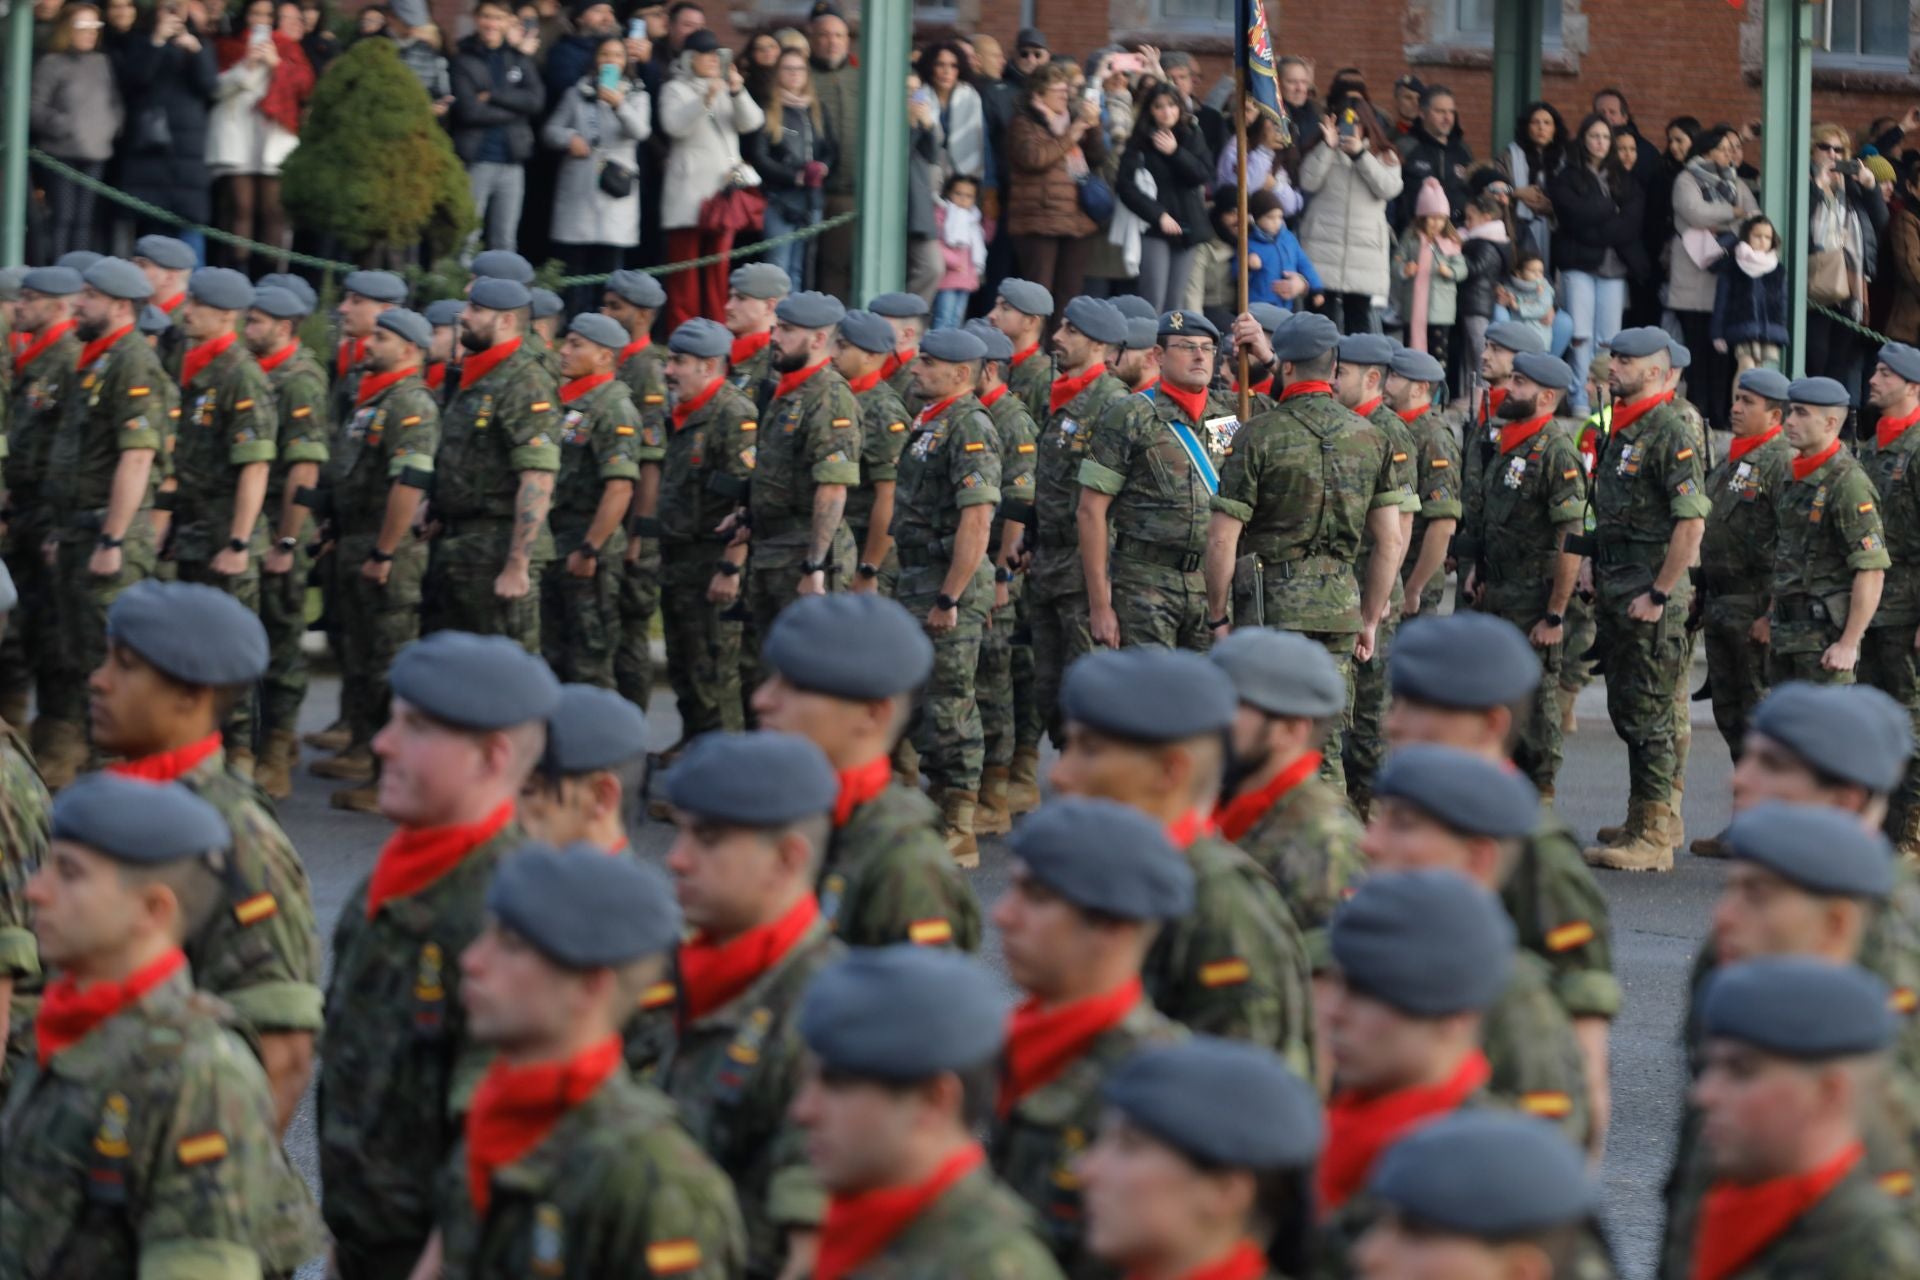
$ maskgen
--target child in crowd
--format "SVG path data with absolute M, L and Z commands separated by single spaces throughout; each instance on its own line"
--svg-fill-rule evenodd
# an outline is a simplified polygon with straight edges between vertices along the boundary
M 959 328 L 965 321 L 971 295 L 978 290 L 987 257 L 986 233 L 978 201 L 978 184 L 974 178 L 958 172 L 947 179 L 941 198 L 936 203 L 935 218 L 944 271 L 937 288 L 932 317 L 932 329 Z
M 1544 260 L 1536 250 L 1524 250 L 1516 256 L 1514 269 L 1506 284 L 1496 291 L 1499 302 L 1508 309 L 1514 320 L 1527 325 L 1536 332 L 1548 350 L 1552 350 L 1552 327 L 1555 314 L 1555 294 L 1552 284 L 1547 280 Z
M 1196 247 L 1194 261 L 1185 298 L 1179 304 L 1182 309 L 1200 311 L 1219 327 L 1226 328 L 1237 313 L 1236 247 L 1238 240 L 1238 190 L 1233 187 L 1222 187 L 1214 193 L 1210 211 L 1211 237 Z
M 1413 221 L 1396 243 L 1393 256 L 1392 303 L 1406 331 L 1406 345 L 1429 352 L 1445 367 L 1448 346 L 1456 316 L 1458 284 L 1467 277 L 1468 268 L 1460 240 L 1450 221 L 1448 200 L 1437 178 L 1425 178 L 1418 193 Z
M 1307 297 L 1316 308 L 1324 302 L 1323 286 L 1317 271 L 1292 231 L 1287 228 L 1280 198 L 1271 191 L 1261 189 L 1249 197 L 1249 215 L 1253 224 L 1248 233 L 1248 301 L 1264 301 L 1295 311 L 1300 300 Z M 1239 270 L 1237 260 L 1232 269 Z
M 1507 207 L 1501 198 L 1489 190 L 1472 198 L 1465 209 L 1465 228 L 1460 249 L 1467 265 L 1466 283 L 1458 289 L 1456 322 L 1464 340 L 1449 375 L 1454 387 L 1462 391 L 1478 369 L 1486 332 L 1492 321 L 1500 282 L 1510 273 L 1512 248 Z
M 1787 338 L 1786 274 L 1779 258 L 1779 240 L 1773 224 L 1763 215 L 1748 219 L 1740 228 L 1738 240 L 1717 265 L 1719 272 L 1710 332 L 1716 351 L 1734 356 L 1735 375 L 1755 367 L 1777 367 Z

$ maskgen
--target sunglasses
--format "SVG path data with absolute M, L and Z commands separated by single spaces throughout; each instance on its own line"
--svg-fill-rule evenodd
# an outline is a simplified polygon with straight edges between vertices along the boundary
M 1820 142 L 1815 144 L 1815 150 L 1836 154 L 1846 154 L 1846 149 L 1844 145 L 1830 142 Z

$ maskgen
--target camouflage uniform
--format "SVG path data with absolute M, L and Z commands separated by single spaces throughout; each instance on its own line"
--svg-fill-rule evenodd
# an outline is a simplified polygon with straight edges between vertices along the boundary
M 750 497 L 753 531 L 744 594 L 758 635 L 765 636 L 779 610 L 796 598 L 802 563 L 809 559 L 815 490 L 822 485 L 844 485 L 851 494 L 860 482 L 861 437 L 859 408 L 843 376 L 828 366 L 822 367 L 790 394 L 775 398 L 762 416 L 765 424 L 756 452 Z M 844 518 L 835 530 L 826 558 L 828 590 L 844 584 L 857 565 L 857 556 Z
M 1854 671 L 1828 671 L 1820 665 L 1823 652 L 1838 639 L 1847 620 L 1853 579 L 1858 572 L 1889 569 L 1891 563 L 1873 481 L 1845 448 L 1799 481 L 1788 472 L 1776 497 L 1777 543 L 1771 579 L 1771 633 L 1767 675 L 1771 685 L 1799 679 L 1832 684 L 1853 684 Z
M 52 583 L 40 549 L 49 529 L 43 500 L 47 462 L 59 423 L 64 391 L 79 380 L 75 369 L 81 345 L 69 330 L 22 368 L 6 399 L 7 449 L 0 468 L 12 513 L 7 521 L 5 560 L 19 597 L 0 643 L 0 693 L 22 708 L 29 689 L 54 665 L 53 632 L 50 616 Z M 0 360 L 11 375 L 20 351 Z
M 1858 678 L 1884 691 L 1907 709 L 1914 724 L 1920 728 L 1920 680 L 1917 675 L 1914 645 L 1920 630 L 1920 464 L 1920 433 L 1909 429 L 1902 431 L 1882 450 L 1872 434 L 1858 442 L 1858 461 L 1878 492 L 1878 512 L 1883 525 L 1886 551 L 1892 562 L 1886 571 L 1880 604 L 1861 644 Z M 1891 802 L 1886 828 L 1904 850 L 1920 833 L 1920 781 L 1911 769 Z
M 115 1280 L 167 1275 L 203 1277 L 287 1276 L 324 1247 L 311 1195 L 281 1149 L 267 1078 L 241 1033 L 230 1027 L 231 1012 L 215 998 L 195 992 L 184 969 L 54 1058 L 46 1069 L 28 1061 L 0 1118 L 0 1274 L 19 1280 Z
M 558 393 L 533 351 L 524 346 L 476 379 L 469 374 L 441 416 L 441 435 L 431 511 L 439 529 L 430 550 L 422 630 L 452 629 L 509 636 L 535 655 L 541 652 L 540 621 L 543 578 L 555 553 L 554 537 L 544 522 L 534 539 L 530 557 L 531 590 L 518 600 L 496 597 L 493 584 L 506 564 L 515 539 L 516 508 L 522 473 L 560 470 Z
M 651 625 L 660 608 L 662 568 L 660 543 L 657 534 L 633 530 L 619 579 L 618 606 L 619 629 L 614 659 L 615 688 L 642 709 L 650 705 L 654 676 Z M 638 409 L 642 441 L 636 457 L 641 467 L 662 461 L 668 426 L 667 390 L 664 378 L 665 352 L 650 343 L 639 351 L 622 357 L 617 373 Z
M 11 981 L 12 992 L 7 1025 L 0 1025 L 0 1033 L 6 1034 L 4 1058 L 0 1058 L 0 1100 L 5 1098 L 9 1080 L 26 1055 L 33 1017 L 37 1009 L 41 975 L 36 938 L 31 929 L 31 910 L 25 898 L 26 883 L 44 859 L 50 840 L 50 797 L 18 732 L 10 727 L 0 729 L 0 978 Z
M 641 417 L 624 384 L 614 380 L 594 388 L 570 402 L 563 401 L 557 437 L 562 458 L 548 521 L 558 561 L 542 579 L 542 643 L 548 663 L 562 681 L 614 688 L 614 661 L 621 635 L 618 596 L 625 568 L 626 534 L 624 516 L 602 544 L 590 578 L 575 577 L 563 562 L 568 554 L 583 545 L 607 483 L 622 480 L 638 484 Z
M 1545 802 L 1540 824 L 1522 845 L 1518 859 L 1500 889 L 1500 898 L 1515 926 L 1519 947 L 1548 965 L 1554 994 L 1570 1018 L 1614 1018 L 1622 1004 L 1622 992 L 1611 961 L 1610 908 L 1572 833 L 1549 802 Z
M 284 575 L 267 575 L 262 567 L 259 612 L 269 638 L 270 663 L 265 677 L 261 719 L 266 730 L 296 731 L 299 710 L 308 686 L 308 671 L 302 643 L 307 630 L 306 603 L 313 556 L 308 546 L 314 532 L 311 517 L 296 531 L 292 568 Z M 331 436 L 325 373 L 307 347 L 296 345 L 292 353 L 265 373 L 275 401 L 279 435 L 264 507 L 269 531 L 277 531 L 280 501 L 291 467 L 302 463 L 327 464 Z
M 745 358 L 731 361 L 727 381 L 736 389 L 744 392 L 750 401 L 759 404 L 761 393 L 774 377 L 771 364 L 772 353 L 770 341 L 761 344 L 753 354 Z M 770 339 L 771 333 L 769 329 L 766 336 Z
M 499 860 L 527 841 L 518 823 L 511 823 L 418 893 L 389 900 L 369 920 L 366 879 L 348 895 L 336 922 L 315 1111 L 324 1218 L 333 1236 L 341 1274 L 351 1280 L 406 1280 L 433 1228 L 433 1180 L 459 1139 L 465 1108 L 492 1055 L 466 1038 L 459 958 L 486 925 L 485 898 Z
M 721 1280 L 741 1274 L 747 1261 L 744 1227 L 728 1180 L 679 1126 L 670 1101 L 618 1071 L 583 1102 L 567 1111 L 533 1149 L 493 1171 L 489 1206 L 484 1221 L 476 1219 L 468 1185 L 464 1143 L 456 1149 L 443 1180 L 438 1218 L 444 1242 L 443 1280 L 513 1280 L 530 1275 L 589 1280 L 672 1275 Z
M 883 375 L 883 379 L 915 418 L 925 407 L 925 400 L 915 392 L 913 379 L 914 366 L 918 358 L 917 349 L 903 357 L 897 352 L 887 360 L 894 367 Z
M 845 518 L 853 540 L 856 560 L 863 562 L 876 499 L 875 482 L 897 482 L 899 457 L 909 438 L 911 418 L 899 394 L 885 381 L 876 380 L 873 384 L 855 392 L 861 431 L 861 473 L 859 485 L 848 489 Z M 887 561 L 878 565 L 884 590 L 897 578 L 897 560 L 890 550 Z
M 177 488 L 171 496 L 170 558 L 177 564 L 179 580 L 217 586 L 257 612 L 259 604 L 259 562 L 269 547 L 263 507 L 250 532 L 247 569 L 232 577 L 214 572 L 210 562 L 229 545 L 239 471 L 247 466 L 275 460 L 280 425 L 273 388 L 247 348 L 237 341 L 181 386 L 182 418 L 168 451 Z M 226 726 L 230 742 L 246 742 L 251 715 L 244 701 Z
M 1036 423 L 1045 423 L 1050 415 L 1050 390 L 1056 374 L 1053 358 L 1041 344 L 1037 344 L 1023 355 L 1017 351 L 1007 373 L 1007 381 L 1011 393 L 1021 400 Z
M 1033 1214 L 985 1169 L 975 1169 L 953 1185 L 856 1270 L 860 1280 L 939 1280 L 950 1277 L 993 1277 L 997 1280 L 1060 1280 L 1060 1272 L 1039 1237 Z
M 1457 533 L 1463 513 L 1462 491 L 1465 478 L 1460 448 L 1453 431 L 1439 412 L 1431 408 L 1406 424 L 1414 445 L 1415 495 L 1420 504 L 1414 518 L 1408 549 L 1402 564 L 1402 585 L 1410 578 L 1430 522 L 1441 519 L 1455 519 Z M 1431 576 L 1420 600 L 1420 613 L 1431 614 L 1441 606 L 1445 591 L 1444 569 Z
M 1364 831 L 1345 798 L 1321 776 L 1306 777 L 1282 794 L 1235 843 L 1276 881 L 1304 939 L 1313 970 L 1319 973 L 1329 962 L 1326 931 L 1334 911 L 1365 874 L 1368 865 L 1359 845 Z
M 1017 747 L 1036 745 L 1038 733 L 1023 739 L 1019 719 L 1015 675 L 1016 632 L 1020 632 L 1019 598 L 1024 581 L 1017 577 L 1008 584 L 1008 604 L 993 606 L 990 624 L 982 638 L 975 688 L 983 726 L 985 766 L 990 769 L 1010 767 Z M 1002 387 L 986 407 L 1000 445 L 1001 473 L 1001 501 L 989 542 L 989 561 L 997 564 L 1004 546 L 1006 520 L 1016 513 L 1023 523 L 1031 519 L 1036 456 L 1035 425 L 1021 398 Z M 1030 646 L 1020 642 L 1017 647 L 1026 651 L 1026 670 L 1031 671 Z
M 1354 571 L 1369 513 L 1377 507 L 1401 508 L 1406 495 L 1395 476 L 1392 443 L 1378 427 L 1356 417 L 1325 392 L 1291 396 L 1241 429 L 1229 447 L 1213 509 L 1243 523 L 1240 555 L 1251 571 L 1236 575 L 1234 607 L 1235 625 L 1268 625 L 1299 632 L 1326 646 L 1347 683 L 1349 721 L 1354 700 L 1353 643 L 1361 628 L 1362 589 Z M 1337 734 L 1326 744 L 1325 776 L 1345 788 Z
M 1737 462 L 1730 457 L 1716 464 L 1707 477 L 1707 493 L 1712 506 L 1702 543 L 1696 582 L 1702 601 L 1701 615 L 1715 722 L 1735 760 L 1740 755 L 1749 717 L 1766 691 L 1766 649 L 1750 639 L 1750 628 L 1765 613 L 1770 592 L 1778 524 L 1775 502 L 1790 480 L 1791 451 L 1783 439 L 1775 438 L 1755 447 Z
M 1065 1274 L 1075 1280 L 1091 1280 L 1118 1275 L 1118 1269 L 1091 1257 L 1085 1250 L 1083 1206 L 1075 1162 L 1098 1135 L 1107 1106 L 1101 1092 L 1109 1073 L 1140 1048 L 1182 1040 L 1187 1032 L 1142 1001 L 1115 1025 L 1097 1036 L 1060 1074 L 1013 1104 L 993 1125 L 988 1146 L 994 1171 L 1036 1214 L 1045 1239 Z
M 394 546 L 384 587 L 362 576 L 362 567 L 378 542 L 392 488 L 410 470 L 416 480 L 431 481 L 439 442 L 439 410 L 432 394 L 418 378 L 411 375 L 377 392 L 341 423 L 326 469 L 333 498 L 334 557 L 338 568 L 333 601 L 342 674 L 342 712 L 353 746 L 365 746 L 385 721 L 391 700 L 386 675 L 400 650 L 419 635 L 428 548 L 410 528 Z
M 1392 581 L 1388 605 L 1377 629 L 1373 656 L 1366 662 L 1353 663 L 1354 697 L 1352 723 L 1342 747 L 1342 757 L 1348 790 L 1361 814 L 1365 815 L 1370 799 L 1372 781 L 1384 753 L 1383 723 L 1389 701 L 1387 673 L 1392 637 L 1400 619 L 1404 598 L 1403 575 L 1397 572 Z M 1363 416 L 1383 433 L 1391 446 L 1391 474 L 1402 495 L 1402 510 L 1411 516 L 1421 505 L 1414 489 L 1419 476 L 1414 435 L 1405 422 L 1380 399 Z M 1376 544 L 1371 531 L 1363 529 L 1360 552 L 1354 567 L 1356 581 L 1364 585 Z M 1410 548 L 1403 550 L 1402 571 L 1414 556 Z
M 658 508 L 661 559 L 662 609 L 668 676 L 677 701 L 685 740 L 716 729 L 742 728 L 742 691 L 740 686 L 741 626 L 726 619 L 706 595 L 727 540 L 714 532 L 736 505 L 736 489 L 752 478 L 759 423 L 753 405 L 743 393 L 722 383 L 708 401 L 667 427 Z
M 1482 1048 L 1493 1072 L 1486 1088 L 1493 1097 L 1524 1112 L 1554 1122 L 1575 1145 L 1586 1149 L 1592 1120 L 1582 1052 L 1567 1013 L 1554 994 L 1547 964 L 1528 951 L 1516 952 L 1512 978 L 1492 1007 L 1486 1011 L 1481 1028 Z
M 1857 1165 L 1836 1187 L 1792 1223 L 1737 1272 L 1742 1280 L 1786 1280 L 1800 1276 L 1819 1276 L 1826 1280 L 1875 1280 L 1879 1277 L 1920 1273 L 1920 1238 L 1863 1165 Z M 1658 1274 L 1661 1280 L 1686 1280 L 1692 1273 L 1697 1201 L 1681 1206 L 1681 1219 L 1669 1225 L 1668 1244 Z
M 971 953 L 979 949 L 982 916 L 974 891 L 949 854 L 938 826 L 939 814 L 922 793 L 893 781 L 875 799 L 853 809 L 846 823 L 835 828 L 823 861 L 819 889 L 820 907 L 840 941 L 850 946 L 883 946 L 906 942 L 922 945 L 949 945 Z

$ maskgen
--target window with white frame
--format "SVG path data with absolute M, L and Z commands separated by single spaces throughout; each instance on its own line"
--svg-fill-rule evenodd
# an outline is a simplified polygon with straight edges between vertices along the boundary
M 1909 61 L 1909 0 L 1829 0 L 1815 12 L 1815 56 L 1817 61 L 1842 63 L 1907 65 Z
M 1451 42 L 1492 44 L 1496 6 L 1502 0 L 1444 0 L 1443 12 L 1449 20 L 1443 36 Z M 1534 0 L 1541 5 L 1545 46 L 1556 47 L 1561 43 L 1562 21 L 1562 0 Z M 1856 0 L 1860 3 L 1869 3 L 1873 0 Z

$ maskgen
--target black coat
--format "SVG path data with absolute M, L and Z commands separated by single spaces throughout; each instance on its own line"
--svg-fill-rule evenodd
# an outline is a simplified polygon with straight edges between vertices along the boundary
M 500 83 L 496 83 L 489 62 L 489 52 L 472 34 L 461 41 L 451 61 L 450 72 L 454 101 L 448 118 L 455 149 L 464 164 L 475 163 L 490 128 L 504 127 L 509 163 L 524 163 L 534 150 L 534 123 L 547 105 L 543 80 L 532 60 L 511 47 L 502 47 L 506 70 Z
M 1390 223 L 1398 231 L 1403 231 L 1412 220 L 1424 179 L 1432 176 L 1439 180 L 1448 200 L 1452 219 L 1458 224 L 1468 198 L 1468 175 L 1474 160 L 1457 123 L 1445 141 L 1432 138 L 1421 119 L 1396 143 L 1402 157 L 1403 188 L 1390 210 Z
M 823 197 L 820 190 L 801 186 L 802 168 L 808 161 L 820 161 L 831 171 L 838 159 L 836 143 L 823 123 L 817 128 L 808 112 L 800 108 L 775 106 L 781 113 L 781 134 L 778 143 L 771 141 L 769 130 L 763 129 L 745 139 L 745 158 L 762 179 L 762 190 L 769 202 L 778 206 L 791 222 L 804 222 Z
M 211 221 L 211 178 L 206 160 L 209 109 L 217 86 L 217 66 L 211 38 L 196 31 L 202 47 L 191 53 L 174 43 L 156 47 L 143 32 L 118 45 L 115 54 L 116 69 L 125 106 L 125 129 L 118 145 L 120 182 L 128 193 L 167 209 L 194 223 Z
M 1213 238 L 1206 189 L 1214 174 L 1215 160 L 1195 125 L 1184 121 L 1173 129 L 1177 146 L 1172 154 L 1162 154 L 1151 142 L 1136 135 L 1122 155 L 1114 194 L 1146 224 L 1144 234 L 1173 241 L 1176 247 L 1194 246 Z M 1182 230 L 1178 237 L 1168 237 L 1159 226 L 1162 213 L 1171 214 Z M 1141 192 L 1136 175 L 1143 170 L 1151 176 L 1157 194 L 1150 198 Z
M 1469 238 L 1462 241 L 1462 251 L 1469 268 L 1468 277 L 1457 285 L 1457 318 L 1492 318 L 1495 302 L 1495 286 L 1502 284 L 1511 272 L 1511 246 L 1486 240 Z
M 1553 260 L 1558 269 L 1593 273 L 1602 266 L 1607 248 L 1613 248 L 1624 264 L 1629 281 L 1650 280 L 1653 268 L 1643 237 L 1646 198 L 1643 188 L 1629 176 L 1624 194 L 1616 198 L 1604 177 L 1583 164 L 1569 164 L 1551 179 L 1547 188 L 1558 222 L 1553 241 Z
M 1004 194 L 1009 185 L 1009 167 L 1006 149 L 1007 128 L 1020 108 L 1021 96 L 1019 90 L 1005 79 L 979 82 L 976 86 L 982 101 L 983 125 L 989 141 L 989 157 L 993 172 L 987 176 L 989 183 Z
M 1786 296 L 1786 273 L 1784 266 L 1756 279 L 1741 270 L 1730 250 L 1716 265 L 1719 276 L 1710 330 L 1712 338 L 1732 343 L 1763 342 L 1784 346 L 1788 341 L 1789 311 Z

